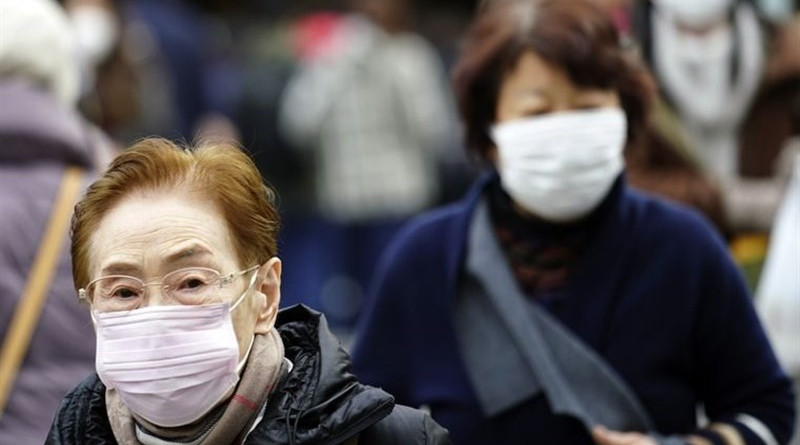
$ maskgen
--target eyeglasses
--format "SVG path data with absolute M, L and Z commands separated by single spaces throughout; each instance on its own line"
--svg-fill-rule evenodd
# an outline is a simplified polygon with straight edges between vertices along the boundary
M 145 296 L 147 286 L 160 285 L 165 305 L 196 305 L 220 301 L 220 295 L 216 291 L 234 282 L 234 280 L 248 273 L 256 270 L 260 266 L 256 265 L 244 270 L 236 272 L 223 276 L 216 270 L 202 267 L 194 267 L 178 269 L 163 276 L 160 281 L 153 281 L 146 283 L 140 279 L 125 275 L 109 275 L 100 277 L 90 282 L 86 287 L 79 290 L 79 299 L 90 301 L 94 309 L 100 312 L 112 312 L 133 310 L 141 306 Z

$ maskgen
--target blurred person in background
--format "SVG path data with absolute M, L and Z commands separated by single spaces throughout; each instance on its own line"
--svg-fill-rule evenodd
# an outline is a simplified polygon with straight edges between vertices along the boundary
M 352 14 L 318 14 L 305 20 L 299 29 L 297 45 L 301 59 L 297 74 L 290 82 L 284 94 L 280 122 L 284 135 L 299 149 L 312 153 L 316 207 L 319 215 L 309 232 L 295 235 L 315 240 L 316 252 L 302 255 L 310 264 L 296 280 L 287 277 L 287 292 L 316 295 L 315 284 L 322 287 L 320 306 L 336 321 L 351 325 L 361 305 L 363 290 L 372 274 L 377 257 L 396 230 L 412 215 L 434 204 L 438 196 L 437 160 L 452 146 L 454 116 L 440 60 L 429 43 L 409 30 L 410 2 L 406 0 L 352 0 Z M 321 283 L 316 283 L 304 272 L 308 270 L 321 270 Z M 292 250 L 293 241 L 286 240 L 287 250 Z
M 120 21 L 116 12 L 115 3 L 109 0 L 65 0 L 64 5 L 74 29 L 82 81 L 80 90 L 84 94 L 95 89 L 97 71 L 99 66 L 109 59 L 120 41 L 121 27 Z
M 796 67 L 800 54 L 797 50 L 798 33 L 787 34 L 793 26 L 791 16 L 779 2 L 755 2 L 744 0 L 712 0 L 699 2 L 690 0 L 651 0 L 634 3 L 634 21 L 643 54 L 657 77 L 666 102 L 665 110 L 677 123 L 671 136 L 684 140 L 685 153 L 717 182 L 722 193 L 725 217 L 734 233 L 768 232 L 787 180 L 790 168 L 787 163 L 791 156 L 781 154 L 788 139 L 800 131 L 797 126 L 800 100 L 800 71 Z M 767 14 L 777 22 L 768 23 L 761 19 Z
M 122 2 L 111 0 L 64 0 L 64 5 L 74 29 L 77 42 L 77 55 L 80 63 L 81 85 L 79 108 L 86 117 L 113 137 L 123 139 L 131 135 L 126 132 L 140 120 L 140 83 L 142 74 L 131 58 L 130 42 L 126 37 L 127 26 Z
M 797 13 L 798 7 L 796 0 L 755 0 L 755 3 L 758 7 L 763 17 L 773 23 L 780 23 L 788 20 Z
M 197 138 L 237 140 L 239 133 L 232 119 L 239 96 L 239 80 L 237 67 L 231 57 L 230 30 L 222 15 L 208 9 L 210 2 L 181 0 L 63 0 L 78 38 L 81 67 L 84 77 L 80 107 L 86 116 L 118 140 L 128 142 L 153 134 L 164 134 L 175 140 L 191 140 Z
M 64 232 L 54 232 L 59 247 L 66 242 L 69 213 L 56 216 L 57 196 L 69 187 L 63 178 L 71 177 L 80 188 L 82 178 L 89 179 L 112 158 L 115 149 L 105 136 L 81 117 L 76 108 L 80 90 L 80 77 L 75 38 L 72 27 L 63 9 L 53 0 L 0 0 L 0 278 L 0 333 L 4 343 L 3 358 L 9 345 L 13 325 L 21 323 L 22 296 L 32 284 L 52 274 L 52 280 L 41 283 L 44 302 L 29 324 L 30 343 L 17 343 L 23 354 L 14 368 L 17 374 L 4 367 L 0 374 L 7 399 L 0 415 L 0 442 L 11 444 L 42 444 L 53 414 L 64 394 L 90 372 L 94 365 L 93 333 L 90 318 L 75 301 L 71 285 L 71 271 L 68 251 L 54 249 L 52 268 L 37 269 L 41 276 L 34 276 L 34 264 L 39 261 L 43 251 L 57 246 L 46 246 L 44 240 L 49 219 L 63 219 Z
M 392 392 L 401 403 L 428 408 L 436 420 L 450 430 L 455 443 L 691 444 L 787 443 L 794 426 L 794 402 L 791 383 L 778 364 L 750 301 L 750 296 L 718 233 L 697 212 L 633 190 L 626 179 L 624 153 L 642 134 L 648 119 L 651 85 L 638 57 L 622 46 L 613 22 L 598 4 L 588 1 L 493 1 L 472 25 L 454 73 L 454 84 L 466 132 L 467 148 L 492 167 L 460 203 L 434 210 L 411 222 L 386 250 L 358 327 L 353 356 L 358 377 Z M 708 422 L 699 421 L 698 406 L 705 412 Z
M 253 162 L 240 148 L 222 143 L 182 148 L 165 139 L 153 138 L 141 141 L 118 156 L 75 207 L 71 244 L 74 284 L 80 298 L 88 305 L 97 334 L 95 371 L 66 396 L 56 414 L 46 444 L 78 445 L 88 443 L 155 444 L 415 444 L 449 444 L 447 432 L 420 411 L 394 404 L 393 398 L 382 390 L 360 384 L 349 370 L 349 357 L 329 331 L 323 315 L 297 305 L 279 312 L 282 263 L 276 247 L 280 221 L 274 202 L 274 191 L 266 186 Z
M 646 53 L 664 94 L 674 108 L 689 140 L 690 146 L 701 165 L 719 178 L 733 177 L 737 174 L 738 129 L 751 105 L 760 83 L 766 59 L 767 37 L 754 7 L 750 2 L 735 0 L 711 0 L 700 2 L 688 0 L 655 0 L 649 4 L 649 33 L 643 37 Z
M 139 135 L 162 134 L 174 139 L 191 140 L 196 132 L 198 124 L 210 108 L 208 75 L 211 52 L 215 44 L 209 24 L 209 19 L 197 2 L 185 0 L 130 0 L 126 5 L 125 13 L 132 52 L 143 76 L 142 83 L 140 120 L 135 130 Z M 231 85 L 216 85 L 217 89 L 235 85 Z
M 625 157 L 629 184 L 633 187 L 692 207 L 704 214 L 727 240 L 732 236 L 731 227 L 724 207 L 722 194 L 718 185 L 711 175 L 693 160 L 685 137 L 675 116 L 660 95 L 656 95 L 651 106 L 652 110 L 641 136 L 626 146 Z M 633 19 L 637 10 L 638 2 L 627 0 L 597 0 L 612 18 L 620 35 L 622 45 L 634 51 L 640 48 L 633 27 Z
M 774 225 L 773 221 L 778 203 L 791 175 L 793 164 L 792 160 L 800 150 L 795 141 L 800 137 L 800 11 L 796 11 L 786 19 L 772 23 L 767 61 L 760 87 L 740 129 L 738 161 L 739 165 L 739 175 L 737 191 L 733 196 L 741 195 L 741 203 L 732 209 L 733 222 L 744 229 L 766 231 Z

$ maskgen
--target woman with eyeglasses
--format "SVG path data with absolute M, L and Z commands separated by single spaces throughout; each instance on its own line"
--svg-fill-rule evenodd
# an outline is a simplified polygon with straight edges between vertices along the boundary
M 349 359 L 328 330 L 324 316 L 300 305 L 279 312 L 281 263 L 276 255 L 279 220 L 271 190 L 265 186 L 254 164 L 239 148 L 222 145 L 202 146 L 194 150 L 182 149 L 163 139 L 146 139 L 119 156 L 76 205 L 72 225 L 73 275 L 80 299 L 88 304 L 97 332 L 96 372 L 67 395 L 56 413 L 47 444 L 115 443 L 130 444 L 233 444 L 448 443 L 447 432 L 421 412 L 394 404 L 392 397 L 381 390 L 360 384 L 349 371 Z
M 626 181 L 624 156 L 647 123 L 648 79 L 632 51 L 622 46 L 612 21 L 596 2 L 584 0 L 507 0 L 489 2 L 469 31 L 453 75 L 469 151 L 487 163 L 487 172 L 461 202 L 427 213 L 406 227 L 386 252 L 364 312 L 353 355 L 359 378 L 389 390 L 402 403 L 427 407 L 436 421 L 448 428 L 456 444 L 583 444 L 620 445 L 671 444 L 781 444 L 790 438 L 793 420 L 793 396 L 790 382 L 780 368 L 756 316 L 747 291 L 719 236 L 705 219 L 688 209 L 633 190 Z M 698 420 L 701 411 L 709 422 Z

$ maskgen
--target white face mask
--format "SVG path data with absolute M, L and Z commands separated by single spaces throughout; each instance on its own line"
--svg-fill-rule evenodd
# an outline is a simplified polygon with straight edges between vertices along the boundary
M 565 222 L 577 219 L 590 213 L 608 193 L 615 180 L 624 168 L 623 149 L 626 141 L 627 121 L 623 110 L 619 108 L 604 108 L 596 110 L 564 112 L 506 122 L 492 127 L 492 136 L 499 153 L 498 169 L 503 187 L 518 205 L 544 219 L 556 222 Z
M 230 314 L 255 283 L 255 273 L 249 287 L 232 306 L 228 303 L 194 306 L 152 306 L 130 311 L 105 313 L 93 312 L 97 328 L 96 368 L 100 378 L 108 388 L 114 388 L 130 410 L 153 424 L 165 427 L 182 426 L 196 421 L 218 404 L 238 383 L 240 371 L 247 359 L 238 362 L 239 348 Z

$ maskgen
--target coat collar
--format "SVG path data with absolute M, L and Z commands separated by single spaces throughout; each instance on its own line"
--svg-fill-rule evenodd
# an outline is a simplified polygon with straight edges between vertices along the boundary
M 350 370 L 350 358 L 329 330 L 326 319 L 322 314 L 302 305 L 295 305 L 280 311 L 277 322 L 277 328 L 285 344 L 285 355 L 294 365 L 293 369 L 273 395 L 269 403 L 263 421 L 250 436 L 266 443 L 318 444 L 341 443 L 390 414 L 395 406 L 393 397 L 379 389 L 360 384 Z

